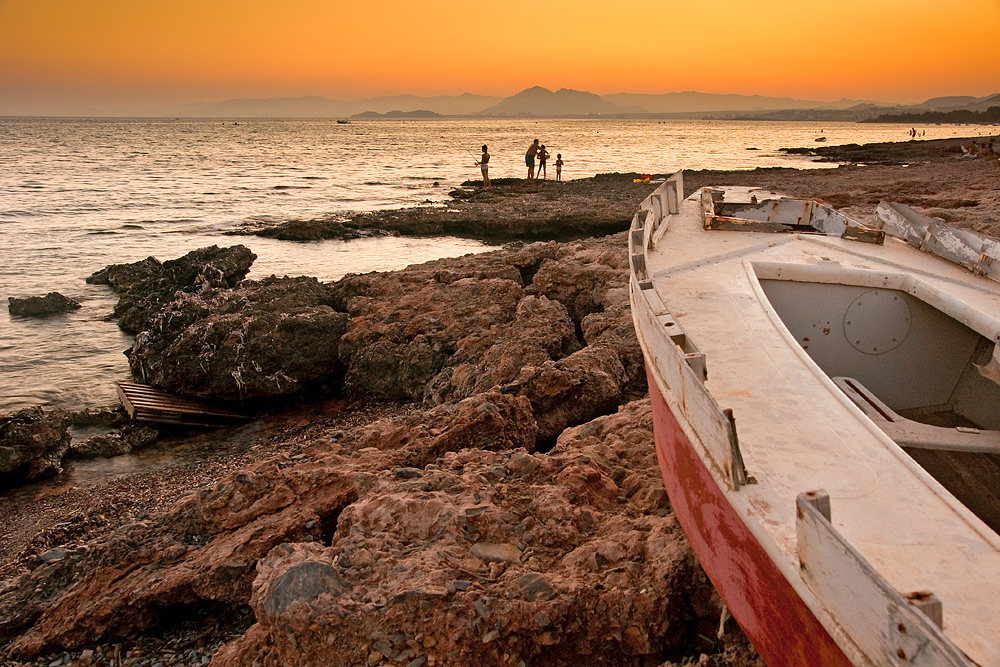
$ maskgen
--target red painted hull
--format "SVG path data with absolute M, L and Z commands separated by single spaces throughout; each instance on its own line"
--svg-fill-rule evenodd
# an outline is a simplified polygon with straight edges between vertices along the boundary
M 850 666 L 851 662 L 805 604 L 765 551 L 727 500 L 718 483 L 708 471 L 665 401 L 647 367 L 657 453 L 664 483 L 674 511 L 696 556 L 733 616 L 769 667 Z

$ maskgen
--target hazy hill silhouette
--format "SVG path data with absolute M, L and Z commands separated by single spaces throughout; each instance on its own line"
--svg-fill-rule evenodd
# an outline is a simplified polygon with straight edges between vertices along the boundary
M 181 115 L 216 117 L 305 117 L 332 118 L 384 116 L 396 118 L 446 116 L 525 117 L 592 117 L 596 116 L 641 117 L 653 116 L 734 118 L 768 120 L 835 120 L 847 122 L 868 119 L 887 113 L 966 110 L 983 111 L 1000 103 L 1000 94 L 983 97 L 963 96 L 936 97 L 915 105 L 896 105 L 869 101 L 842 99 L 836 103 L 752 95 L 703 93 L 690 91 L 661 94 L 621 93 L 601 96 L 590 92 L 567 89 L 553 91 L 535 85 L 507 98 L 469 94 L 426 97 L 409 94 L 368 98 L 354 101 L 335 100 L 316 96 L 261 99 L 235 99 L 213 104 L 189 106 L 180 111 Z
M 505 99 L 499 103 L 481 111 L 478 115 L 495 116 L 541 116 L 548 117 L 571 116 L 609 115 L 629 113 L 647 113 L 647 110 L 637 107 L 623 107 L 607 101 L 592 93 L 567 89 L 561 89 L 554 92 L 542 87 L 535 86 Z

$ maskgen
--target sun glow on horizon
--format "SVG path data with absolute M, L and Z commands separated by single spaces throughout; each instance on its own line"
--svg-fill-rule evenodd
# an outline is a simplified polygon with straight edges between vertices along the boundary
M 507 96 L 534 85 L 605 93 L 661 93 L 685 91 L 749 94 L 832 101 L 843 98 L 910 103 L 944 94 L 985 95 L 1000 92 L 1000 42 L 993 34 L 1000 23 L 1000 0 L 957 0 L 946 5 L 932 0 L 849 1 L 823 6 L 786 0 L 765 0 L 753 4 L 724 0 L 699 3 L 636 1 L 628 5 L 595 0 L 509 1 L 500 12 L 490 5 L 446 0 L 335 4 L 319 0 L 129 2 L 122 0 L 0 0 L 0 114 L 65 108 L 69 113 L 90 105 L 211 103 L 235 97 L 323 96 L 344 101 L 383 94 L 452 95 L 467 93 Z

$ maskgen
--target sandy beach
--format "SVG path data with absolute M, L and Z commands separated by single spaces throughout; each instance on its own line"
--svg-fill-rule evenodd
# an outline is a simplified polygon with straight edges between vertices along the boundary
M 335 283 L 220 285 L 158 304 L 138 320 L 161 333 L 133 349 L 129 364 L 173 390 L 196 386 L 208 397 L 223 398 L 233 369 L 186 363 L 174 340 L 207 345 L 206 329 L 241 331 L 250 350 L 254 328 L 239 319 L 259 317 L 268 332 L 292 326 L 278 360 L 257 356 L 260 377 L 243 377 L 237 390 L 260 392 L 251 404 L 259 416 L 247 425 L 207 431 L 163 427 L 131 473 L 75 482 L 67 473 L 5 490 L 0 497 L 0 654 L 9 665 L 408 665 L 762 665 L 737 628 L 719 625 L 720 603 L 686 545 L 658 478 L 642 366 L 628 314 L 625 228 L 654 185 L 632 182 L 638 174 L 609 174 L 565 183 L 497 179 L 491 192 L 467 183 L 446 207 L 424 207 L 247 229 L 243 232 L 285 239 L 349 238 L 377 234 L 458 235 L 507 244 L 491 253 L 427 263 L 389 274 L 351 275 Z M 819 158 L 851 162 L 834 168 L 685 172 L 686 191 L 713 184 L 753 185 L 826 202 L 865 222 L 881 200 L 904 203 L 960 227 L 1000 238 L 1000 160 L 960 158 L 963 139 L 816 149 Z M 301 378 L 281 363 L 321 338 L 302 338 L 301 329 L 338 329 L 329 351 L 329 376 Z

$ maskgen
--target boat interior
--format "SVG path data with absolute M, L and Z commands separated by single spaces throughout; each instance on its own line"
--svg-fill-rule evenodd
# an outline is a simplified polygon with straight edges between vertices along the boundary
M 952 300 L 910 276 L 867 275 L 863 272 L 841 270 L 839 265 L 802 267 L 756 262 L 752 268 L 773 310 L 805 352 L 870 419 L 969 509 L 1000 535 L 1000 346 L 961 320 L 969 313 Z M 701 196 L 705 229 L 823 234 L 882 244 L 884 233 L 852 219 L 822 202 L 757 193 L 752 190 L 706 188 Z
M 996 343 L 957 319 L 904 290 L 837 282 L 836 268 L 826 273 L 825 282 L 767 278 L 782 273 L 777 265 L 755 266 L 760 286 L 778 317 L 802 348 L 835 383 L 871 420 L 946 488 L 995 531 L 1000 534 L 1000 373 L 995 372 Z

